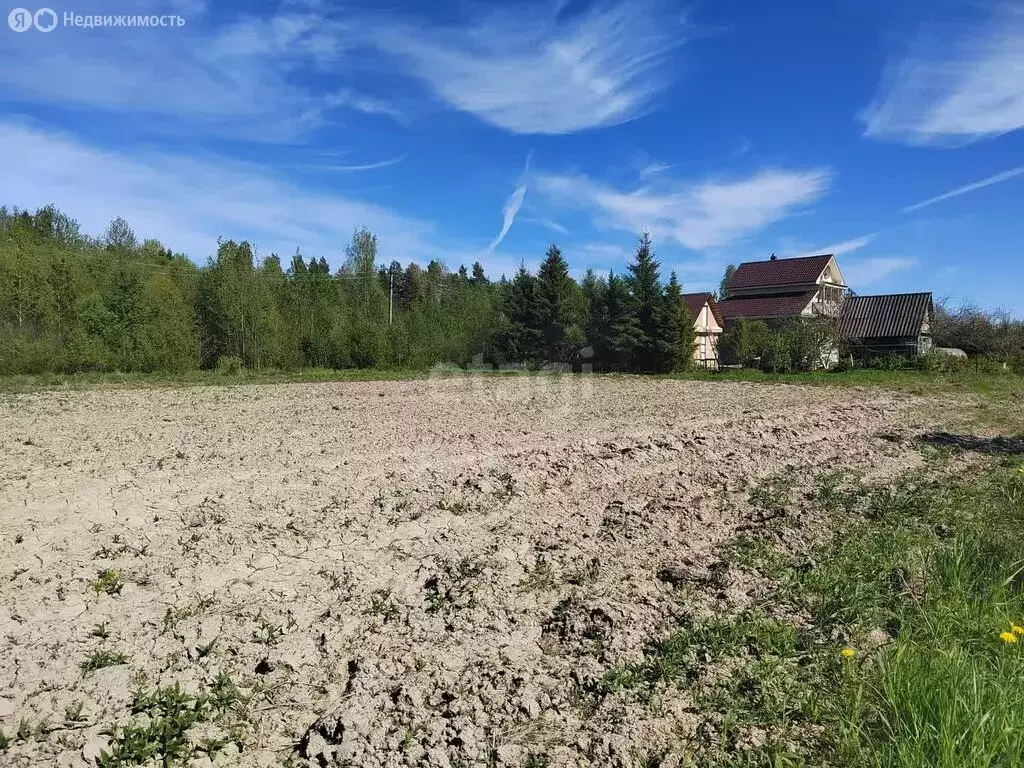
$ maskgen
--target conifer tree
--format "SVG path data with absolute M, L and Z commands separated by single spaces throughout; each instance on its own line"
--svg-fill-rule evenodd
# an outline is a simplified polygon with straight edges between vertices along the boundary
M 695 334 L 694 327 L 694 319 L 682 299 L 682 290 L 674 270 L 665 289 L 665 339 L 669 349 L 669 371 L 685 371 L 692 366 L 694 355 Z
M 582 326 L 584 307 L 579 287 L 569 274 L 567 263 L 556 245 L 551 245 L 539 269 L 535 284 L 537 320 L 536 327 L 541 335 L 544 347 L 543 354 L 548 362 L 561 363 L 571 361 L 582 345 L 583 339 Z
M 632 370 L 635 364 L 637 353 L 643 343 L 643 335 L 626 278 L 610 274 L 608 281 L 606 318 L 602 334 L 607 341 L 607 349 L 604 369 L 614 371 Z
M 665 311 L 665 303 L 659 279 L 659 264 L 653 255 L 650 235 L 645 231 L 640 238 L 633 261 L 628 267 L 630 274 L 628 281 L 630 291 L 633 317 L 638 331 L 631 343 L 630 368 L 638 372 L 653 372 L 669 370 L 671 353 Z
M 483 267 L 479 261 L 476 261 L 472 266 L 472 274 L 471 279 L 474 284 L 479 285 L 487 285 L 488 281 Z
M 607 302 L 608 283 L 591 269 L 587 269 L 580 287 L 585 309 L 585 314 L 583 324 L 583 335 L 591 353 L 588 361 L 596 371 L 603 368 L 608 349 L 608 340 L 603 334 L 608 309 Z
M 500 363 L 524 363 L 530 366 L 540 365 L 544 357 L 544 340 L 540 327 L 540 314 L 538 309 L 536 279 L 521 265 L 514 278 L 504 289 L 502 316 L 495 340 Z

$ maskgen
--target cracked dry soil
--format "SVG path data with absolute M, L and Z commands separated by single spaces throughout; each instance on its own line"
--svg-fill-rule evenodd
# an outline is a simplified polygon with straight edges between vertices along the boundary
M 841 467 L 891 477 L 921 460 L 894 435 L 921 429 L 913 397 L 871 390 L 674 381 L 627 377 L 506 377 L 383 382 L 48 392 L 7 397 L 0 407 L 0 730 L 12 739 L 0 762 L 14 766 L 91 765 L 126 723 L 148 722 L 132 704 L 134 692 L 174 685 L 196 694 L 228 676 L 239 694 L 230 709 L 189 729 L 184 760 L 192 765 L 515 766 L 633 766 L 648 748 L 680 757 L 690 750 L 697 719 L 684 690 L 676 690 L 655 708 L 620 694 L 601 695 L 599 681 L 607 668 L 638 658 L 646 642 L 668 632 L 679 614 L 740 609 L 757 594 L 758 584 L 720 577 L 719 547 L 758 519 L 747 498 L 752 485 L 788 469 L 800 477 Z

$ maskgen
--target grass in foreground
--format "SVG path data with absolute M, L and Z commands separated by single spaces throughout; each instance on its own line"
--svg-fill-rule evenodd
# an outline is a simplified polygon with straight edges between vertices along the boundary
M 696 380 L 751 382 L 755 383 L 877 387 L 922 395 L 966 392 L 984 396 L 1000 397 L 1024 395 L 1024 377 L 1009 373 L 962 372 L 954 373 L 931 372 L 911 369 L 903 370 L 866 369 L 835 371 L 820 370 L 811 372 L 774 374 L 755 370 L 692 371 L 679 374 L 671 374 L 667 377 Z
M 339 369 L 311 368 L 289 371 L 266 369 L 195 370 L 178 372 L 142 372 L 50 373 L 0 376 L 0 393 L 21 393 L 54 389 L 137 388 L 321 382 L 376 381 L 420 379 L 435 375 L 460 375 L 468 371 L 454 365 L 442 365 L 429 369 Z M 963 372 L 949 373 L 903 370 L 860 369 L 842 372 L 828 371 L 776 374 L 756 370 L 698 371 L 658 375 L 659 378 L 827 386 L 868 386 L 925 395 L 965 392 L 999 399 L 1024 397 L 1024 377 L 1006 373 Z M 494 370 L 473 370 L 474 375 L 523 375 L 523 371 Z M 622 376 L 600 373 L 595 376 Z
M 0 392 L 15 394 L 56 389 L 89 389 L 112 388 L 138 389 L 152 387 L 224 386 L 255 384 L 352 381 L 400 380 L 426 377 L 430 371 L 399 369 L 348 369 L 342 370 L 311 368 L 293 371 L 240 369 L 236 371 L 201 370 L 145 373 L 135 372 L 124 373 L 116 372 L 63 374 L 53 373 L 0 376 Z
M 837 538 L 799 556 L 748 542 L 734 551 L 737 560 L 772 576 L 777 586 L 770 600 L 773 618 L 761 610 L 684 625 L 668 637 L 651 644 L 640 662 L 607 671 L 601 685 L 606 693 L 626 689 L 653 703 L 671 686 L 688 686 L 705 721 L 692 755 L 693 766 L 774 766 L 822 765 L 891 768 L 989 768 L 1024 765 L 1024 469 L 1006 463 L 969 482 L 935 476 L 909 478 L 894 487 L 870 487 L 855 480 L 839 485 L 831 477 L 819 484 L 814 503 L 835 522 Z M 792 618 L 775 618 L 780 607 Z
M 911 506 L 885 499 L 883 524 L 864 527 L 835 547 L 834 565 L 806 580 L 809 595 L 820 594 L 818 617 L 829 621 L 839 608 L 849 606 L 849 623 L 855 627 L 882 621 L 895 629 L 894 640 L 873 660 L 858 661 L 846 691 L 842 750 L 861 766 L 1006 766 L 1024 763 L 1024 575 L 1024 470 L 1006 467 L 964 487 L 926 489 L 923 494 L 928 503 Z M 844 566 L 865 560 L 856 552 L 877 555 L 869 570 L 855 575 L 857 583 L 871 586 L 854 592 L 856 600 L 838 600 L 842 581 L 850 581 Z M 883 577 L 889 576 L 889 590 L 883 587 Z

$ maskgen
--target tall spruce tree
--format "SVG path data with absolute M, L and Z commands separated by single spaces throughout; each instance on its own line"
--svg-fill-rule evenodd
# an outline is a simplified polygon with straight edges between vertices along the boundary
M 633 370 L 637 352 L 643 344 L 643 335 L 635 309 L 635 303 L 630 293 L 628 279 L 610 273 L 606 297 L 607 309 L 602 335 L 606 340 L 606 356 L 603 369 L 613 371 Z
M 682 291 L 674 270 L 665 289 L 665 338 L 669 351 L 669 363 L 668 370 L 677 372 L 686 370 L 693 365 L 695 337 L 694 319 L 682 299 Z
M 500 363 L 524 363 L 529 366 L 537 366 L 543 361 L 545 352 L 543 335 L 540 329 L 540 314 L 538 309 L 536 279 L 521 265 L 512 281 L 505 286 L 502 307 L 502 314 L 495 340 Z
M 583 335 L 590 352 L 586 362 L 592 365 L 595 370 L 601 370 L 607 351 L 607 339 L 603 337 L 603 329 L 607 312 L 607 282 L 592 270 L 588 268 L 581 283 L 580 288 L 584 303 L 585 311 L 583 323 Z
M 551 245 L 539 269 L 535 284 L 537 323 L 544 345 L 544 355 L 548 362 L 563 363 L 571 361 L 582 346 L 584 306 L 579 287 L 569 274 L 567 263 L 557 245 Z
M 483 267 L 479 261 L 475 261 L 472 266 L 472 274 L 471 278 L 474 284 L 481 285 L 488 285 L 488 280 Z
M 671 364 L 671 351 L 668 339 L 668 325 L 665 313 L 665 303 L 659 277 L 659 264 L 652 253 L 652 242 L 649 233 L 645 232 L 640 237 L 634 259 L 628 267 L 630 274 L 628 279 L 633 313 L 638 331 L 630 354 L 630 368 L 638 372 L 656 372 L 669 370 Z

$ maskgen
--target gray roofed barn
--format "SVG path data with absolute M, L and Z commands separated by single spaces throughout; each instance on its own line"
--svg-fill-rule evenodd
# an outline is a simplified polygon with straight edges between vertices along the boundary
M 926 353 L 932 346 L 932 318 L 934 309 L 931 292 L 865 296 L 851 296 L 844 301 L 840 322 L 840 337 L 851 347 L 851 351 L 856 357 L 867 358 L 888 355 L 913 355 Z

